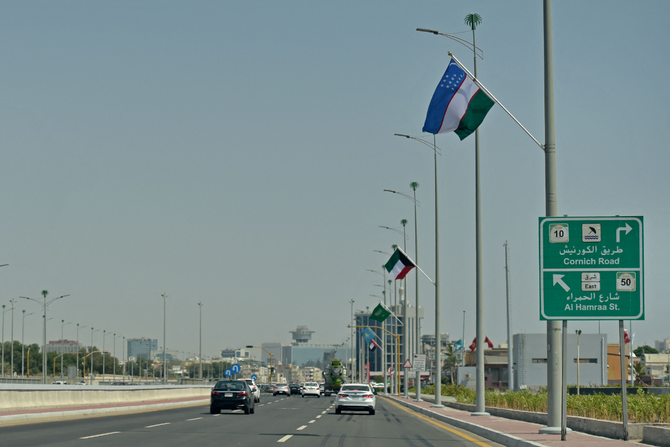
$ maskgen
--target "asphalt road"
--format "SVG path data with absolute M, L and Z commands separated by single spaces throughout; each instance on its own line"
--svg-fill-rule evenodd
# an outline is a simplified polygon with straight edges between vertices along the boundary
M 372 446 L 376 447 L 411 446 L 500 446 L 475 435 L 414 413 L 382 398 L 378 398 L 376 415 L 372 416 L 362 412 L 344 412 L 337 416 L 333 409 L 334 397 L 308 398 L 263 395 L 254 415 L 246 415 L 240 411 L 233 412 L 224 410 L 221 415 L 210 415 L 208 406 L 199 406 L 126 415 L 98 417 L 73 420 L 0 427 L 0 444 L 13 447 L 28 446 L 98 446 L 139 445 L 146 447 L 213 445 L 266 446 Z

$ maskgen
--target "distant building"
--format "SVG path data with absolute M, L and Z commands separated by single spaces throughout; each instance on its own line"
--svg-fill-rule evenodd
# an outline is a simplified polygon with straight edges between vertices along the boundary
M 151 359 L 151 352 L 157 350 L 157 339 L 151 339 L 143 337 L 141 338 L 127 339 L 127 349 L 128 357 L 133 357 L 137 358 L 141 357 L 145 359 Z
M 549 363 L 547 357 L 547 334 L 514 334 L 513 339 L 513 354 L 514 384 L 515 390 L 526 388 L 537 388 L 547 385 L 547 367 Z M 606 334 L 586 334 L 582 333 L 579 339 L 579 361 L 580 385 L 585 386 L 593 385 L 600 386 L 608 384 L 608 369 L 607 365 L 610 358 Z M 567 385 L 577 385 L 577 334 L 567 334 L 567 353 L 568 357 L 567 372 L 568 377 Z M 610 365 L 610 371 L 617 368 Z
M 665 353 L 657 354 L 643 353 L 641 357 L 641 361 L 645 368 L 645 374 L 652 376 L 653 379 L 661 379 L 663 382 L 668 383 L 668 379 L 670 366 L 670 353 Z
M 308 329 L 307 326 L 298 326 L 294 331 L 288 331 L 292 334 L 293 340 L 292 345 L 308 344 L 311 340 L 311 335 L 315 332 Z
M 660 353 L 665 353 L 670 352 L 670 339 L 666 339 L 664 340 L 659 340 L 655 341 L 655 347 L 659 352 Z
M 63 340 L 61 344 L 61 339 L 56 341 L 49 341 L 46 347 L 46 352 L 54 352 L 58 354 L 69 353 L 75 353 L 79 351 L 83 346 L 79 343 L 75 341 L 67 340 Z

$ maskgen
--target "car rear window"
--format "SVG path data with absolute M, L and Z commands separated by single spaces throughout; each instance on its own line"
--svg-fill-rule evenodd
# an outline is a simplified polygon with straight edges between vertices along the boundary
M 353 385 L 346 385 L 342 386 L 341 391 L 357 391 L 370 392 L 370 388 L 368 386 L 364 385 L 359 386 Z
M 305 386 L 316 387 L 319 385 L 316 383 L 305 383 Z
M 243 383 L 237 382 L 220 382 L 216 384 L 215 388 L 216 390 L 231 391 L 244 391 L 245 387 Z

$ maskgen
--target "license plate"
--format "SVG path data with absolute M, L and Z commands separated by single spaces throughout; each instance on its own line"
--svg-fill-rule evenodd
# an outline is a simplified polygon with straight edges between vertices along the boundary
M 233 393 L 226 393 L 225 392 L 224 397 L 233 397 Z

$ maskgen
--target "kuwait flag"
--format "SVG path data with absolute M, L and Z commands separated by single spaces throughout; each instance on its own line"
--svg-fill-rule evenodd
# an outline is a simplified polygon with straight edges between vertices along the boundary
M 389 260 L 385 265 L 385 268 L 389 273 L 392 278 L 396 280 L 400 280 L 404 279 L 407 274 L 412 268 L 416 267 L 415 263 L 399 248 L 397 248 Z
M 466 74 L 452 59 L 431 100 L 424 125 L 423 131 L 434 134 L 454 132 L 463 140 L 477 129 L 494 103 Z

